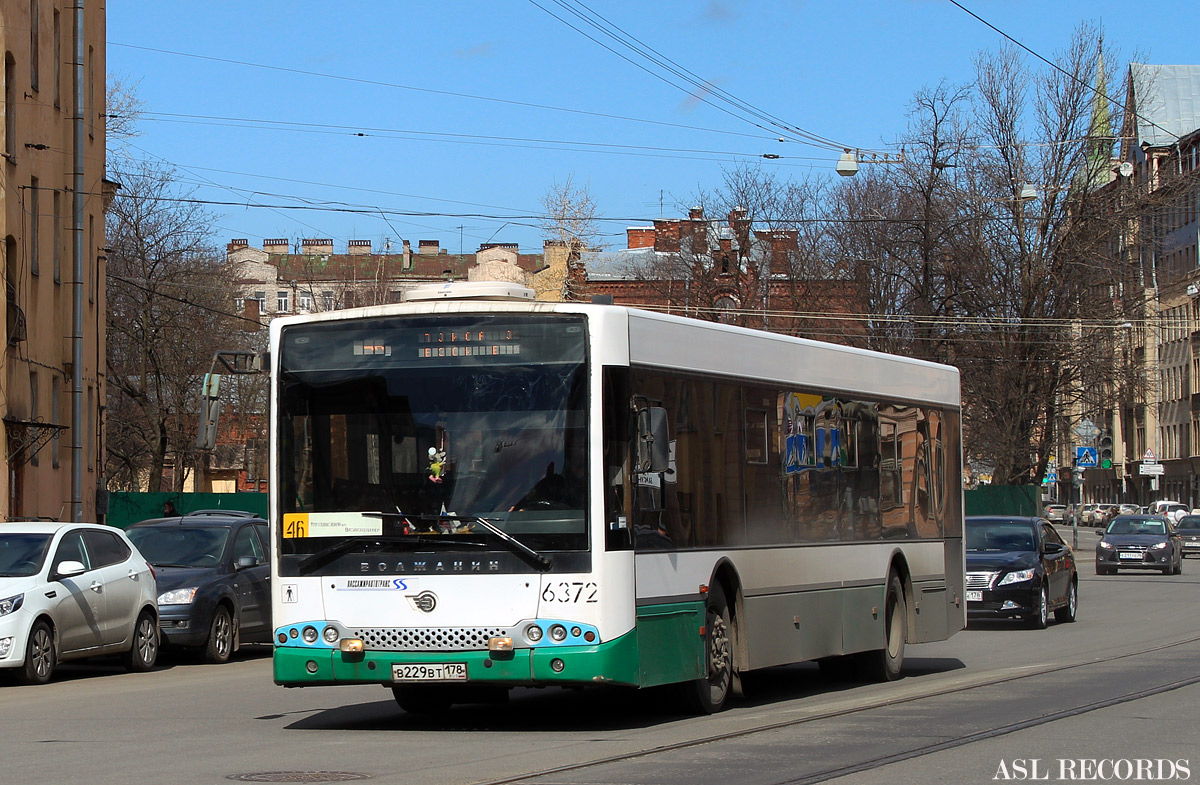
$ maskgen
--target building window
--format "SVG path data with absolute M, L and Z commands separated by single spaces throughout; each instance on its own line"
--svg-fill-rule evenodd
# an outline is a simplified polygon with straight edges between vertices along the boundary
M 312 295 L 308 292 L 300 292 L 298 295 L 298 310 L 305 312 L 311 311 L 312 307 Z
M 329 311 L 334 310 L 334 296 L 332 292 L 324 292 L 321 294 L 322 308 L 323 311 Z
M 30 371 L 29 379 L 30 385 L 30 420 L 34 422 L 38 422 L 39 410 L 39 380 L 37 371 Z M 38 452 L 34 451 L 30 457 L 29 463 L 35 467 L 39 465 Z
M 30 0 L 30 22 L 31 26 L 30 55 L 30 81 L 31 89 L 35 92 L 39 91 L 39 4 L 39 0 Z
M 93 387 L 89 385 L 87 389 L 87 459 L 87 467 L 88 471 L 94 471 L 97 442 L 99 438 L 96 426 L 94 399 L 94 392 Z
M 15 163 L 16 145 L 16 106 L 15 61 L 11 53 L 5 53 L 5 83 L 4 87 L 5 105 L 5 153 L 8 157 L 9 163 Z
M 53 216 L 52 220 L 53 250 L 52 254 L 53 266 L 53 279 L 55 283 L 61 283 L 62 241 L 62 224 L 60 192 L 55 188 L 52 192 L 52 202 Z
M 289 312 L 289 291 L 277 291 L 277 312 L 284 313 Z
M 55 9 L 53 13 L 53 25 L 52 29 L 53 39 L 53 55 L 54 69 L 53 104 L 55 108 L 61 108 L 61 65 L 62 61 L 61 54 L 61 16 L 59 10 Z
M 30 231 L 29 235 L 30 249 L 30 270 L 33 275 L 40 275 L 40 198 L 39 179 L 35 177 L 30 177 L 30 196 L 28 201 L 29 213 L 29 223 Z
M 52 398 L 51 405 L 52 411 L 51 415 L 53 424 L 60 423 L 60 390 L 61 384 L 59 380 L 52 377 Z M 60 440 L 59 431 L 56 429 L 51 439 L 52 444 L 51 448 L 52 468 L 59 468 L 60 464 Z
M 242 312 L 244 309 L 246 298 L 240 297 L 235 297 L 234 303 L 235 311 Z

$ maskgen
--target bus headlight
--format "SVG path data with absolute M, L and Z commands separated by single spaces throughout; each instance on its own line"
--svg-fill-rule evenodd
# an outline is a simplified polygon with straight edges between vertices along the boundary
M 532 643 L 537 643 L 543 638 L 543 632 L 541 627 L 536 624 L 530 624 L 525 630 L 525 635 L 528 641 Z
M 323 632 L 322 636 L 325 642 L 331 644 L 335 643 L 339 639 L 339 634 L 337 628 L 330 626 L 326 626 Z
M 567 636 L 567 630 L 563 625 L 559 624 L 550 625 L 549 634 L 551 639 L 556 642 L 561 642 L 565 640 Z
M 302 631 L 302 636 L 304 641 L 309 644 L 312 644 L 316 642 L 319 636 L 317 629 L 310 625 L 304 627 Z

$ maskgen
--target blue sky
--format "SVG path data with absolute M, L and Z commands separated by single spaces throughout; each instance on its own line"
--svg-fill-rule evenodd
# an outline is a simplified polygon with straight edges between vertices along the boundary
M 171 163 L 198 198 L 214 201 L 216 240 L 331 237 L 340 253 L 350 239 L 399 242 L 435 239 L 452 252 L 472 252 L 485 241 L 519 243 L 523 252 L 540 252 L 542 236 L 533 219 L 547 190 L 568 180 L 586 187 L 595 201 L 608 247 L 624 247 L 624 227 L 684 214 L 698 192 L 720 187 L 723 171 L 742 161 L 760 161 L 782 179 L 831 174 L 839 151 L 800 143 L 742 111 L 724 112 L 661 78 L 665 71 L 586 26 L 572 10 L 614 27 L 663 59 L 789 126 L 843 145 L 888 151 L 905 128 L 912 95 L 922 87 L 970 81 L 976 53 L 1000 47 L 1003 37 L 948 0 L 719 0 L 696 2 L 534 0 L 407 2 L 132 2 L 108 3 L 108 72 L 135 86 L 145 112 L 131 154 Z M 968 9 L 1046 58 L 1064 48 L 1082 20 L 1103 23 L 1110 68 L 1120 69 L 1132 58 L 1158 64 L 1197 63 L 1200 4 L 1179 0 L 1156 3 L 1152 15 L 1135 5 L 1099 0 L 958 0 Z

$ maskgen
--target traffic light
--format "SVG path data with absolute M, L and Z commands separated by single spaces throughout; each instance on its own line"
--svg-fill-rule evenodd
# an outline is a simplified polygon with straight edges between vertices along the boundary
M 1098 443 L 1098 455 L 1100 468 L 1111 469 L 1113 464 L 1113 440 L 1108 431 L 1102 431 Z
M 1073 467 L 1063 466 L 1058 469 L 1058 478 L 1061 483 L 1068 484 L 1072 482 L 1072 477 Z

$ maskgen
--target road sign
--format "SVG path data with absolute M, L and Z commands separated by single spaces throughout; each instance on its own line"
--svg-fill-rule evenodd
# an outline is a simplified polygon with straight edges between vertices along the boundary
M 1143 459 L 1144 463 L 1156 463 L 1157 461 L 1156 455 L 1152 449 L 1147 449 L 1144 454 Z
M 1139 474 L 1144 475 L 1161 475 L 1165 474 L 1165 468 L 1163 464 L 1157 463 L 1143 463 L 1139 465 Z
M 1100 434 L 1100 429 L 1088 418 L 1083 418 L 1072 430 L 1073 433 L 1082 439 L 1090 441 Z
M 1083 468 L 1095 468 L 1098 464 L 1098 454 L 1095 447 L 1086 446 L 1076 447 L 1076 466 Z

